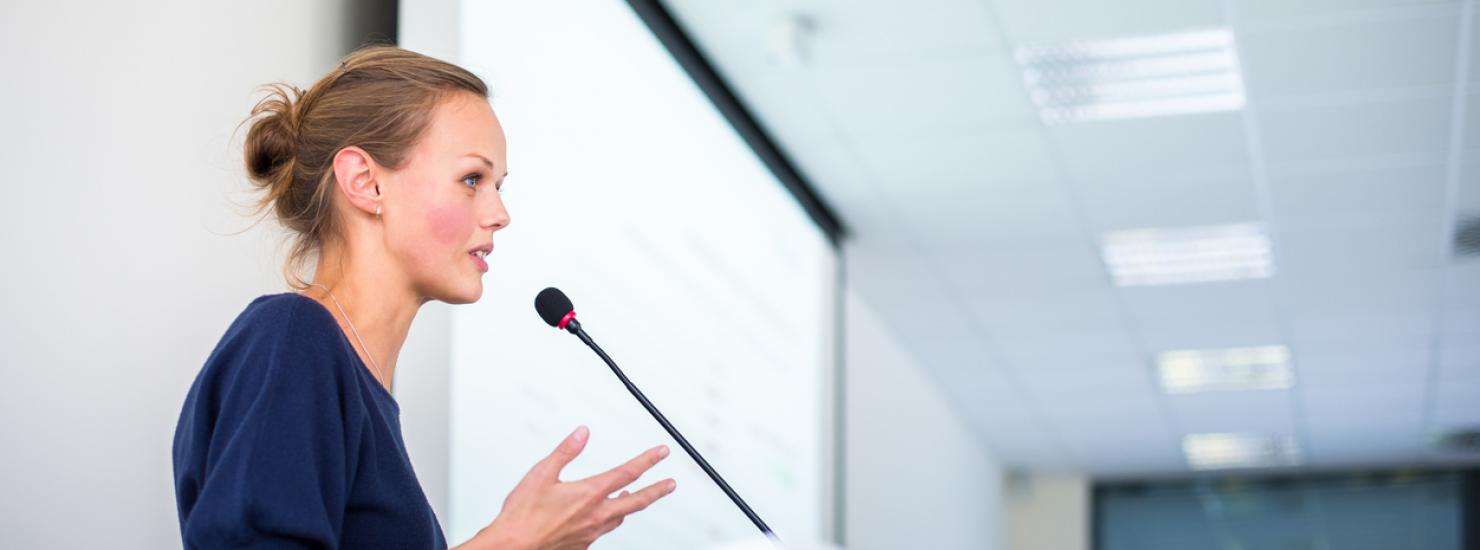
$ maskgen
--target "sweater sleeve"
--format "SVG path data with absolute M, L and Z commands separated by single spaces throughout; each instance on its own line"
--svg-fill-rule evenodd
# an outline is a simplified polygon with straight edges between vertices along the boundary
M 350 402 L 356 394 L 350 387 L 343 361 L 325 342 L 333 342 L 309 326 L 296 331 L 291 317 L 273 342 L 262 342 L 254 351 L 242 353 L 231 380 L 220 387 L 220 416 L 216 419 L 207 468 L 193 509 L 182 531 L 186 548 L 320 549 L 339 547 L 348 495 L 355 472 L 364 411 Z

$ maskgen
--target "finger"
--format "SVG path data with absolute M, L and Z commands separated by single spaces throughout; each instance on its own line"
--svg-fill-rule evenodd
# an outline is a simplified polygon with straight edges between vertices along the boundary
M 676 482 L 672 479 L 667 479 L 653 484 L 635 493 L 612 499 L 609 505 L 609 511 L 616 517 L 622 517 L 642 510 L 663 497 L 671 493 L 676 487 Z
M 649 469 L 660 461 L 668 456 L 669 452 L 667 446 L 661 445 L 643 453 L 623 464 L 604 473 L 589 478 L 585 481 L 596 484 L 600 490 L 600 494 L 607 495 L 634 482 Z
M 611 519 L 603 523 L 599 528 L 599 532 L 603 535 L 612 531 L 619 527 L 623 522 L 625 518 L 622 516 L 616 516 Z
M 552 453 L 538 463 L 535 468 L 531 470 L 531 474 L 554 480 L 558 480 L 560 472 L 581 453 L 589 438 L 589 429 L 583 425 L 578 427 L 566 438 L 562 441 Z

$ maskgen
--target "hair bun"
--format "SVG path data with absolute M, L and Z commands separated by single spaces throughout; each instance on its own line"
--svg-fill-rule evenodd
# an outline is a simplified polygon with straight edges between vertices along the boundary
M 267 190 L 269 196 L 281 195 L 293 181 L 293 171 L 298 149 L 298 129 L 297 102 L 304 93 L 295 87 L 285 84 L 274 84 L 267 87 L 269 94 L 257 103 L 252 111 L 251 124 L 244 143 L 244 155 L 247 173 L 256 186 Z

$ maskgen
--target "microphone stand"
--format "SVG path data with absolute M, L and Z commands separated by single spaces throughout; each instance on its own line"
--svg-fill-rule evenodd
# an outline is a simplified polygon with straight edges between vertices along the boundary
M 617 365 L 585 332 L 578 321 L 572 318 L 566 325 L 566 329 L 576 336 L 596 353 L 610 368 L 628 390 L 664 429 L 720 488 L 741 510 L 762 533 L 773 540 L 777 539 L 773 532 L 764 522 L 743 500 L 720 475 L 666 418 L 625 375 Z

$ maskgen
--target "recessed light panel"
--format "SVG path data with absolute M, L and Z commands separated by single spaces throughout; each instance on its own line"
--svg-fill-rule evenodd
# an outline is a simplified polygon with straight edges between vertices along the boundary
M 1276 437 L 1258 434 L 1236 433 L 1205 433 L 1185 435 L 1182 445 L 1189 467 L 1196 470 L 1263 467 L 1296 465 L 1300 462 L 1300 452 L 1292 436 Z
M 1294 379 L 1288 347 L 1283 346 L 1262 346 L 1237 348 L 1169 351 L 1158 354 L 1157 361 L 1159 380 L 1164 392 L 1170 394 L 1182 394 L 1217 391 L 1288 389 L 1294 385 Z
M 1232 31 L 1220 28 L 1214 29 L 1105 40 L 1081 40 L 1057 44 L 1026 45 L 1016 48 L 1015 57 L 1022 70 L 1024 81 L 1043 121 L 1048 124 L 1235 110 L 1244 107 L 1245 93 Z
M 1271 277 L 1274 272 L 1271 242 L 1260 223 L 1246 223 L 1229 225 L 1139 229 L 1109 232 L 1102 236 L 1102 257 L 1116 285 L 1127 286 L 1195 283 Z

